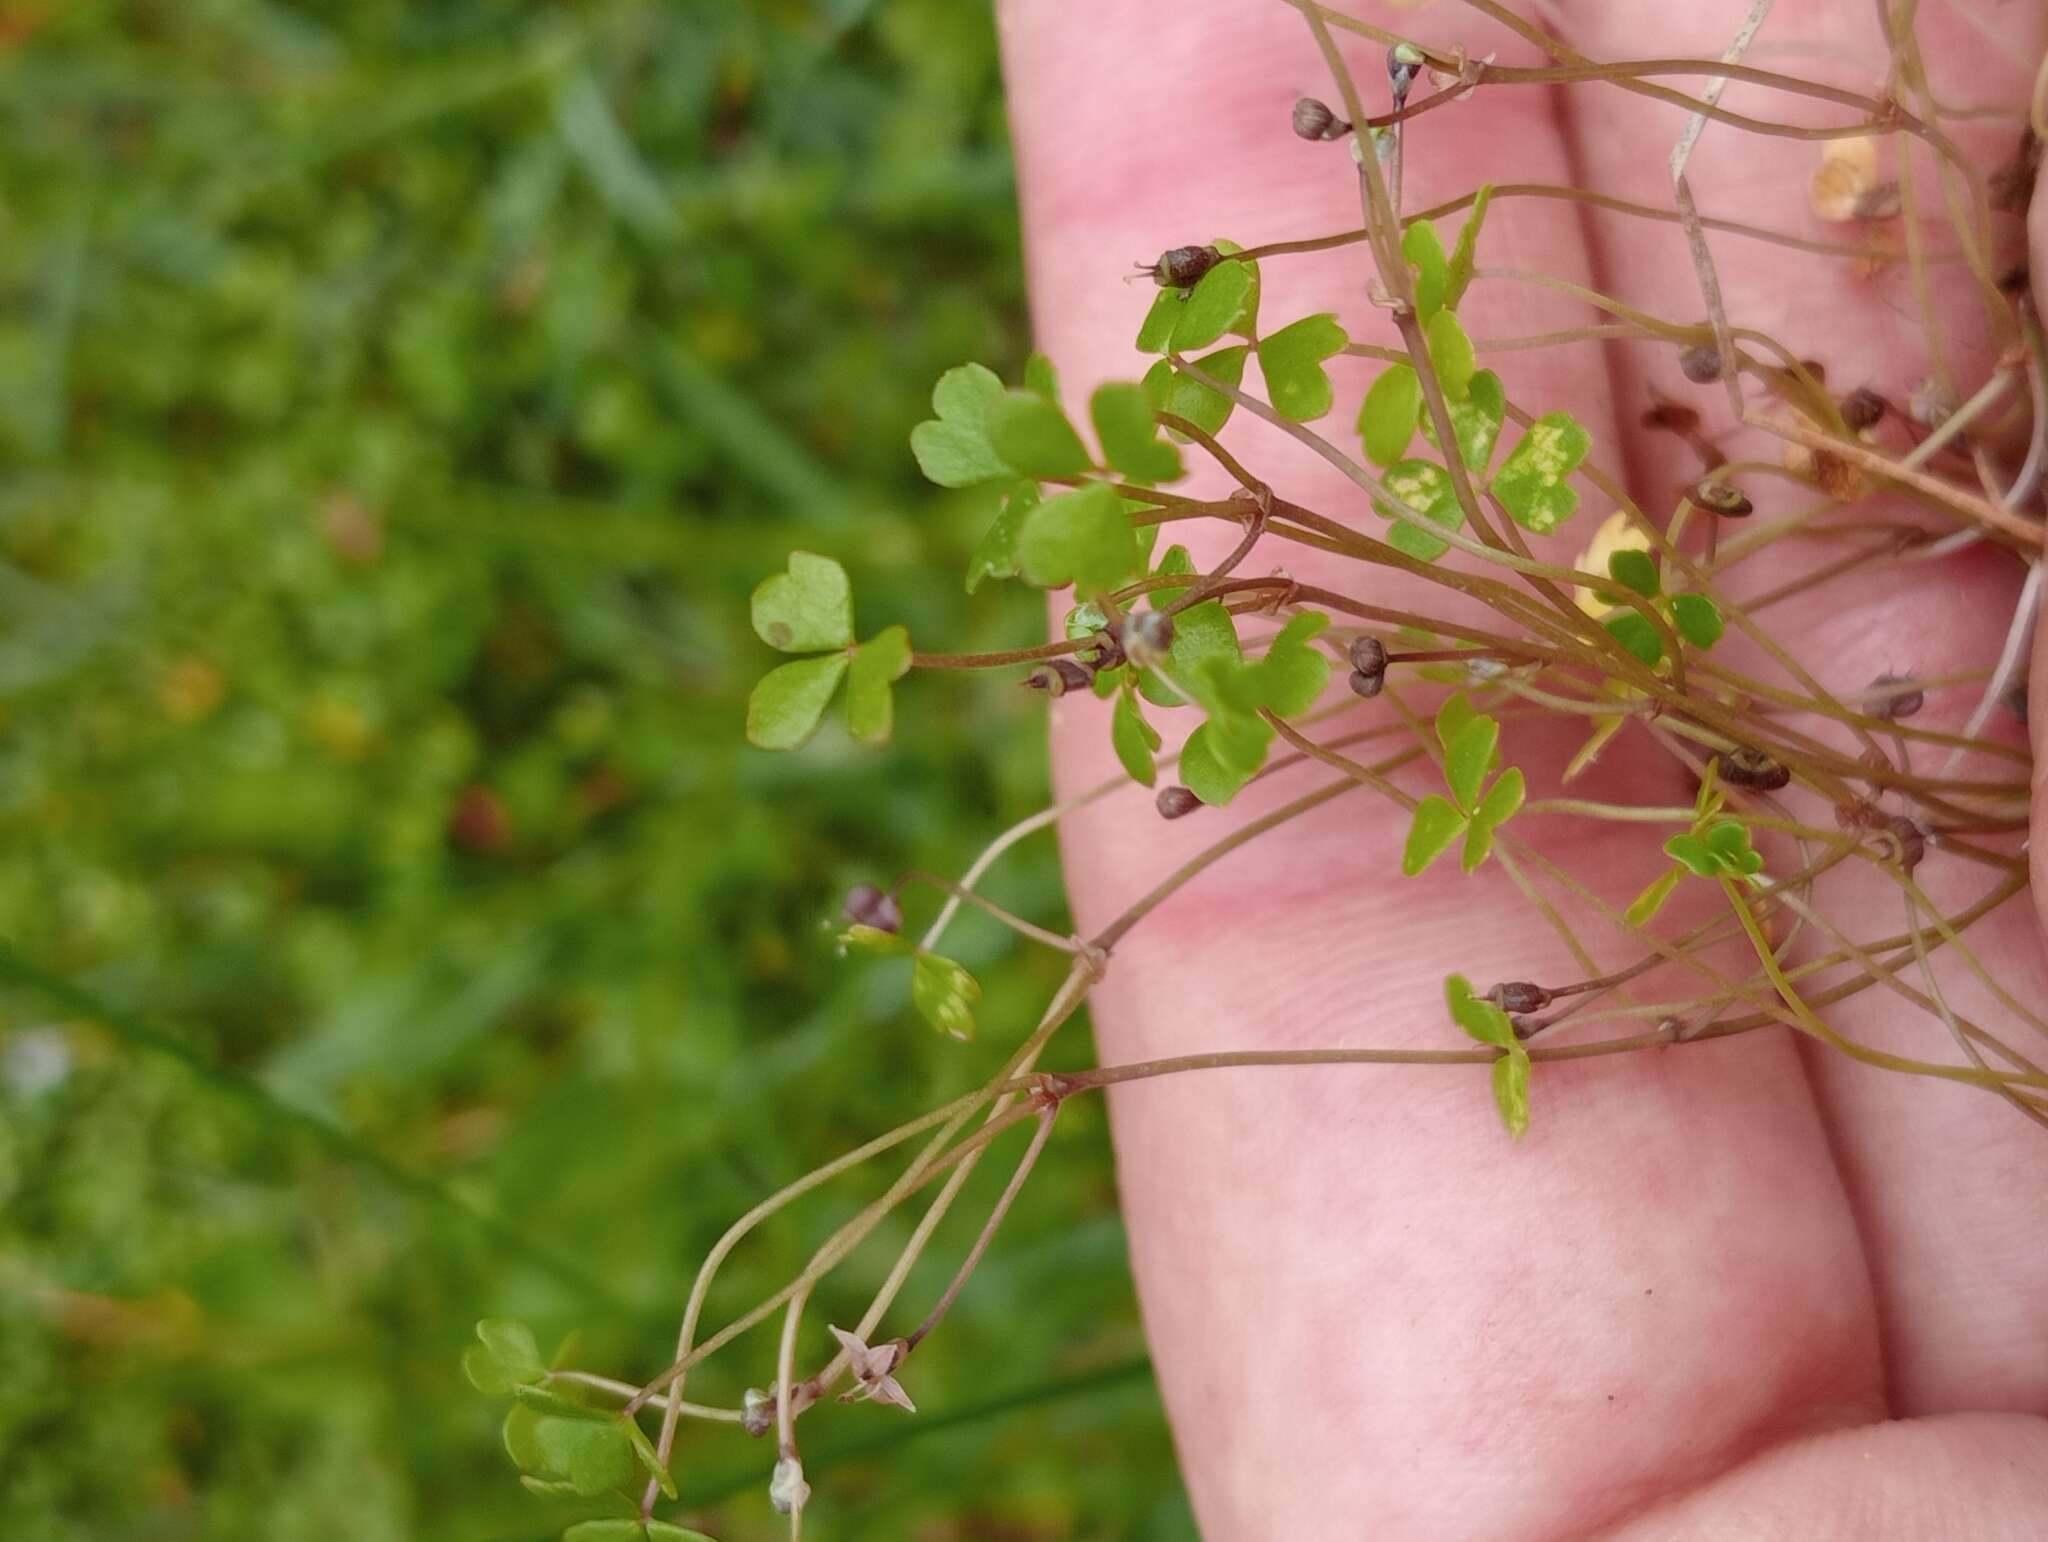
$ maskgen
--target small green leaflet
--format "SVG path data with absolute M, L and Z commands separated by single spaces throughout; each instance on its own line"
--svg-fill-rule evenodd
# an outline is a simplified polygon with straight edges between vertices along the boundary
M 1414 272 L 1417 319 L 1426 326 L 1446 305 L 1449 280 L 1448 262 L 1439 235 L 1430 221 L 1419 219 L 1409 223 L 1402 240 L 1402 250 Z
M 1161 439 L 1153 402 L 1142 385 L 1111 382 L 1098 388 L 1091 399 L 1091 416 L 1103 454 L 1109 465 L 1132 482 L 1148 485 L 1175 481 L 1184 474 L 1179 450 Z
M 1692 645 L 1702 650 L 1711 649 L 1724 634 L 1725 626 L 1721 610 L 1709 596 L 1693 593 L 1684 593 L 1673 597 L 1671 603 L 1674 622 L 1677 630 Z
M 1526 1131 L 1529 1121 L 1528 1088 L 1531 1062 L 1527 1050 L 1515 1034 L 1510 1019 L 1496 1004 L 1476 994 L 1464 976 L 1454 974 L 1445 979 L 1445 999 L 1452 1019 L 1470 1038 L 1505 1052 L 1491 1064 L 1491 1084 L 1498 1111 L 1509 1136 L 1518 1140 Z
M 793 750 L 810 738 L 843 677 L 853 672 L 848 697 L 848 728 L 861 743 L 878 744 L 889 738 L 893 715 L 891 685 L 909 669 L 912 648 L 903 627 L 890 627 L 866 643 L 853 646 L 854 622 L 850 588 L 844 569 L 834 559 L 793 551 L 786 572 L 766 578 L 752 594 L 752 622 L 761 640 L 783 652 L 829 651 L 779 666 L 760 679 L 749 697 L 746 732 L 749 742 L 762 749 Z
M 1478 236 L 1483 225 L 1493 192 L 1492 184 L 1484 184 L 1478 189 L 1469 215 L 1461 230 L 1458 241 L 1448 263 L 1447 280 L 1443 303 L 1446 308 L 1456 310 L 1472 277 Z
M 1602 625 L 1628 653 L 1646 666 L 1654 667 L 1662 660 L 1665 651 L 1662 638 L 1655 626 L 1644 616 L 1632 609 L 1618 609 L 1602 619 Z
M 782 652 L 805 653 L 843 647 L 853 642 L 854 624 L 850 584 L 843 568 L 835 560 L 799 550 L 789 555 L 786 572 L 762 580 L 751 597 L 751 617 L 754 630 L 766 644 Z
M 1447 472 L 1441 466 L 1419 459 L 1406 459 L 1389 466 L 1380 480 L 1415 518 L 1430 521 L 1455 530 L 1464 524 L 1464 515 Z M 1404 553 L 1424 561 L 1432 561 L 1448 550 L 1450 545 L 1408 519 L 1400 517 L 1394 507 L 1383 500 L 1374 499 L 1374 508 L 1381 516 L 1396 521 L 1388 534 L 1388 543 Z
M 1332 314 L 1318 314 L 1301 319 L 1259 340 L 1257 350 L 1270 404 L 1284 418 L 1293 422 L 1311 422 L 1329 413 L 1334 400 L 1333 386 L 1322 362 L 1343 351 L 1349 344 L 1348 336 Z
M 1156 410 L 1181 418 L 1212 437 L 1221 431 L 1236 404 L 1228 397 L 1174 367 L 1170 360 L 1160 359 L 1147 372 L 1142 383 Z M 1191 361 L 1207 374 L 1234 389 L 1240 387 L 1250 349 L 1244 345 L 1233 345 Z
M 920 1014 L 936 1029 L 960 1040 L 972 1039 L 975 1031 L 974 1007 L 981 997 L 980 985 L 963 966 L 939 955 L 920 951 L 913 962 L 912 999 Z
M 1193 576 L 1197 571 L 1190 554 L 1184 546 L 1176 544 L 1170 547 L 1160 558 L 1151 576 Z M 1185 587 L 1162 587 L 1150 591 L 1149 602 L 1153 608 L 1163 609 L 1172 605 L 1187 591 Z
M 1412 365 L 1395 362 L 1382 371 L 1369 388 L 1360 409 L 1357 425 L 1368 458 L 1384 468 L 1402 459 L 1413 437 L 1422 407 L 1421 385 Z
M 1445 395 L 1451 403 L 1463 401 L 1468 394 L 1471 382 L 1477 370 L 1475 348 L 1455 314 L 1448 309 L 1439 311 L 1430 318 L 1425 328 L 1429 356 Z
M 1051 360 L 1041 352 L 1034 351 L 1027 359 L 1023 376 L 1025 388 L 1036 393 L 1055 405 L 1059 404 L 1060 394 L 1057 372 Z
M 1660 593 L 1661 583 L 1656 563 L 1647 552 L 1631 549 L 1624 549 L 1610 554 L 1608 565 L 1609 576 L 1645 598 L 1654 598 Z
M 1189 688 L 1207 661 L 1217 657 L 1234 664 L 1243 657 L 1232 616 L 1219 600 L 1205 600 L 1175 615 L 1175 638 L 1164 667 L 1164 674 L 1183 686 L 1179 691 L 1155 669 L 1140 672 L 1138 688 L 1147 702 L 1165 709 L 1187 705 L 1189 698 L 1181 692 Z
M 1135 781 L 1147 787 L 1154 786 L 1156 779 L 1154 756 L 1162 742 L 1160 734 L 1146 720 L 1133 691 L 1119 692 L 1112 716 L 1111 733 L 1113 749 L 1126 772 Z
M 957 488 L 1014 476 L 1016 472 L 1003 461 L 989 442 L 987 420 L 990 409 L 1005 394 L 1000 378 L 979 363 L 969 363 L 944 372 L 933 389 L 932 402 L 937 418 L 917 424 L 910 435 L 910 446 L 924 476 L 939 486 Z
M 1162 289 L 1148 312 L 1135 342 L 1139 351 L 1149 353 L 1173 352 L 1184 353 L 1210 345 L 1227 332 L 1235 331 L 1247 336 L 1254 335 L 1260 284 L 1256 262 L 1219 261 L 1189 292 L 1172 287 Z M 1219 253 L 1231 254 L 1243 249 L 1235 243 L 1219 239 L 1211 243 Z
M 576 1523 L 563 1532 L 561 1542 L 715 1542 L 708 1534 L 656 1520 L 642 1522 L 630 1519 L 601 1519 Z
M 1464 400 L 1447 400 L 1446 406 L 1462 459 L 1468 470 L 1483 472 L 1489 463 L 1505 416 L 1504 390 L 1498 376 L 1493 371 L 1478 371 L 1472 375 Z M 1416 388 L 1420 423 L 1427 440 L 1441 452 L 1441 448 L 1432 415 L 1420 412 L 1419 383 Z
M 1006 492 L 1000 510 L 970 559 L 965 580 L 966 593 L 973 594 L 985 578 L 1012 578 L 1018 574 L 1017 541 L 1025 517 L 1040 501 L 1038 483 L 1022 479 Z
M 467 1347 L 461 1359 L 466 1377 L 477 1390 L 493 1396 L 508 1394 L 517 1386 L 539 1384 L 547 1371 L 531 1329 L 523 1322 L 501 1319 L 485 1319 L 476 1324 L 475 1331 L 478 1342 Z
M 911 649 L 907 631 L 901 626 L 893 626 L 855 648 L 848 673 L 847 714 L 849 732 L 857 741 L 876 746 L 889 740 L 893 724 L 893 683 L 907 673 L 911 664 Z
M 1069 477 L 1093 469 L 1093 460 L 1061 407 L 1032 390 L 1007 391 L 987 409 L 987 439 L 1005 463 L 1026 476 L 1045 478 Z
M 1017 553 L 1022 573 L 1031 584 L 1045 588 L 1075 587 L 1077 594 L 1085 596 L 1113 589 L 1143 568 L 1144 542 L 1129 520 L 1120 497 L 1107 485 L 1095 483 L 1048 498 L 1027 513 L 1018 540 Z
M 1591 449 L 1591 435 L 1566 412 L 1553 412 L 1535 421 L 1493 477 L 1493 491 L 1516 522 L 1536 533 L 1552 531 L 1575 511 L 1579 498 L 1567 481 Z
M 637 1466 L 634 1450 L 621 1424 L 615 1419 L 600 1420 L 543 1416 L 534 1424 L 533 1437 L 549 1472 L 563 1476 L 580 1496 L 591 1497 L 621 1487 L 633 1477 Z

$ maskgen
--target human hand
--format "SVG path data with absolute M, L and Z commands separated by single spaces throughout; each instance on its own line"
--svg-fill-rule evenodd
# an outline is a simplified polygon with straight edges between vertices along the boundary
M 1537 1069 L 1533 1129 L 1512 1147 L 1471 1075 L 1410 1068 L 1253 1069 L 1178 1076 L 1118 1090 L 1113 1101 L 1120 1179 L 1148 1329 L 1198 1515 L 1210 1538 L 2037 1537 L 2048 1524 L 2048 1135 L 1982 1091 L 1875 1071 L 1774 1028 L 1715 1043 Z M 1335 96 L 1302 15 L 1280 0 L 1009 0 L 1003 20 L 1037 330 L 1077 402 L 1102 378 L 1134 376 L 1129 340 L 1146 298 L 1107 280 L 1132 259 L 1223 233 L 1247 243 L 1356 227 L 1360 214 L 1345 148 L 1301 143 L 1286 131 L 1295 95 Z M 1446 1045 L 1442 977 L 1577 978 L 1567 952 L 1499 871 L 1400 878 L 1397 812 L 1354 795 L 1274 832 L 1167 903 L 1124 941 L 1093 999 L 1105 1063 L 1245 1047 Z M 1406 206 L 1419 207 L 1492 180 L 1575 184 L 1669 208 L 1668 157 L 1683 111 L 1595 83 L 1565 90 L 1496 86 L 1416 121 L 1407 135 Z M 1841 578 L 1770 617 L 1773 633 L 1834 688 L 1987 664 L 2005 639 L 2023 568 L 1983 544 L 1954 558 Z M 1902 403 L 1929 366 L 1907 274 L 1715 237 L 1728 311 L 1824 363 L 1838 390 L 1867 382 Z M 1690 480 L 1685 446 L 1635 428 L 1654 385 L 1726 427 L 1726 399 L 1683 382 L 1668 345 L 1519 351 L 1494 360 L 1515 395 L 1573 411 L 1640 496 Z M 1584 282 L 1665 318 L 1701 316 L 1700 287 L 1679 229 L 1518 197 L 1495 203 L 1480 260 Z M 1116 799 L 1077 813 L 1063 830 L 1071 887 L 1084 933 L 1231 823 L 1307 789 L 1304 781 L 1169 825 Z M 1918 31 L 1936 91 L 1955 104 L 2023 108 L 2048 31 L 2039 6 L 1960 1 L 1922 6 Z M 1702 210 L 1831 239 L 1806 206 L 1816 146 L 1708 125 L 1690 169 Z M 1526 7 L 1598 59 L 1719 56 L 1742 22 L 1747 0 L 1578 0 Z M 1875 95 L 1888 72 L 1877 12 L 1866 0 L 1780 0 L 1748 62 Z M 1358 247 L 1265 263 L 1265 314 L 1281 319 L 1334 306 L 1353 339 L 1395 340 L 1366 299 L 1367 258 Z M 1523 832 L 1613 902 L 1654 874 L 1655 844 L 1607 825 L 1552 818 Z M 1283 494 L 1364 529 L 1364 498 L 1301 448 L 1239 415 L 1225 438 Z M 2021 896 L 1971 930 L 1978 953 L 2021 1001 L 2048 1000 L 2039 918 Z M 1535 288 L 1481 281 L 1465 304 L 1473 335 L 1505 337 L 1585 324 L 1589 313 Z M 1945 1047 L 1939 1022 L 1874 989 L 1829 1010 L 1837 1030 L 1877 1047 L 1928 1055 Z M 1463 6 L 1370 9 L 1372 19 L 1512 64 L 1541 54 Z M 1055 708 L 1058 776 L 1069 791 L 1114 773 L 1094 702 Z M 1868 875 L 1830 877 L 1816 897 L 1852 936 L 1898 930 L 1898 890 Z M 1954 268 L 1940 268 L 1934 296 L 1966 379 L 1988 364 Z M 1802 125 L 1846 121 L 1842 107 L 1734 83 L 1724 106 Z M 1689 787 L 1654 748 L 1618 743 L 1595 773 L 1612 785 Z M 2005 159 L 2017 125 L 2011 117 L 1943 123 L 1984 164 Z M 1946 903 L 1981 889 L 1981 875 L 1937 854 L 1918 875 Z M 1942 967 L 1955 1010 L 2018 1023 L 1963 970 Z M 1538 729 L 1513 746 L 1518 764 L 1556 767 L 1572 743 Z M 1336 422 L 1348 425 L 1371 369 L 1339 359 Z M 1376 111 L 1385 106 L 1383 52 L 1346 49 Z M 1830 556 L 1792 543 L 1749 594 Z M 1973 692 L 1930 697 L 1925 723 L 1959 728 Z M 1247 568 L 1315 572 L 1315 554 L 1277 546 Z M 2047 665 L 2035 670 L 2034 722 L 2048 722 Z M 1603 508 L 1553 548 L 1567 562 Z

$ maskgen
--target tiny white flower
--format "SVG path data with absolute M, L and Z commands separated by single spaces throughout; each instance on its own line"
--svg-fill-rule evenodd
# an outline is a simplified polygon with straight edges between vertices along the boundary
M 769 1490 L 770 1501 L 779 1513 L 788 1514 L 800 1509 L 809 1501 L 811 1490 L 804 1478 L 801 1461 L 793 1456 L 785 1456 L 778 1460 L 772 1475 Z
M 871 1347 L 854 1334 L 833 1326 L 830 1330 L 848 1356 L 857 1386 L 842 1397 L 842 1401 L 869 1400 L 897 1405 L 914 1414 L 916 1406 L 892 1374 L 909 1352 L 906 1342 L 899 1337 Z

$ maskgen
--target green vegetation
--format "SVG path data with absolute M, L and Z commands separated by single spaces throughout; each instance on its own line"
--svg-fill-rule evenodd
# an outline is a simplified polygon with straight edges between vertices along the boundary
M 1003 502 L 1001 485 L 933 491 L 904 443 L 942 368 L 979 357 L 1013 380 L 1024 368 L 1015 217 L 989 15 L 957 0 L 689 5 L 224 1 L 0 9 L 0 583 L 0 821 L 0 1534 L 15 1542 L 551 1539 L 590 1508 L 538 1500 L 507 1481 L 498 1408 L 462 1379 L 477 1317 L 526 1319 L 542 1336 L 470 1355 L 484 1378 L 522 1384 L 561 1329 L 586 1326 L 578 1364 L 660 1370 L 695 1266 L 730 1220 L 780 1184 L 989 1075 L 1003 1048 L 959 1044 L 920 1025 L 897 964 L 850 968 L 835 957 L 841 896 L 906 868 L 958 873 L 987 836 L 1044 804 L 1043 711 L 1008 678 L 955 681 L 864 751 L 834 712 L 795 758 L 750 749 L 740 731 L 763 658 L 747 596 L 794 549 L 842 562 L 860 602 L 849 711 L 884 734 L 901 633 L 984 650 L 1037 640 L 1038 597 L 1008 585 L 970 602 L 956 581 Z M 860 1409 L 805 1447 L 836 1538 L 1185 1537 L 1190 1531 L 1134 1319 L 1097 1100 L 1075 1105 L 915 1381 L 921 1417 Z M 773 1450 L 738 1433 L 679 1475 L 683 1519 L 729 1542 L 782 1534 L 764 1496 Z M 737 1311 L 783 1282 L 875 1187 L 864 1178 L 773 1218 L 727 1266 L 713 1305 Z M 973 910 L 946 943 L 980 983 L 984 1018 L 1029 1022 L 1064 971 Z M 1060 907 L 1052 846 L 1041 836 L 986 881 L 992 899 L 1039 917 Z M 987 1173 L 915 1271 L 919 1300 L 950 1278 L 1002 1176 Z M 915 1217 L 894 1217 L 819 1297 L 822 1311 L 864 1301 Z M 556 1411 L 535 1416 L 586 1478 L 627 1457 Z M 692 1396 L 733 1404 L 744 1387 L 722 1361 L 693 1379 Z M 988 412 L 970 381 L 938 421 Z M 1129 403 L 1107 401 L 1097 424 L 1128 435 Z

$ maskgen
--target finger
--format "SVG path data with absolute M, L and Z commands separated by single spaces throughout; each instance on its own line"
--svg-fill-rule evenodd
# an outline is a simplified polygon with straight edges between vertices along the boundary
M 1539 1126 L 1519 1149 L 1506 1145 L 1479 1077 L 1399 1070 L 1215 1072 L 1126 1089 L 1114 1101 L 1119 1171 L 1147 1324 L 1204 1534 L 1216 1538 L 1348 1533 L 1370 1514 L 1397 1536 L 1575 1535 L 1783 1434 L 1877 1411 L 1873 1323 L 1858 1243 L 1794 1054 L 1780 1038 L 1761 1036 L 1639 1060 L 1541 1068 Z M 1127 348 L 1146 299 L 1107 281 L 1129 257 L 1221 233 L 1246 242 L 1356 226 L 1356 190 L 1341 148 L 1300 145 L 1285 130 L 1291 96 L 1326 77 L 1296 14 L 1281 6 L 1039 3 L 1003 13 L 1036 327 L 1074 395 L 1143 367 Z M 1456 1043 L 1441 1004 L 1445 973 L 1575 977 L 1570 958 L 1500 876 L 1397 878 L 1402 823 L 1359 794 L 1272 833 L 1166 904 L 1121 944 L 1094 1001 L 1105 1060 L 1264 1045 Z M 1499 92 L 1432 115 L 1410 142 L 1410 203 L 1464 192 L 1483 178 L 1570 182 L 1574 174 L 1547 96 Z M 1225 828 L 1237 810 L 1162 825 L 1137 796 L 1091 808 L 1062 829 L 1077 916 L 1089 930 Z M 1267 325 L 1335 305 L 1353 336 L 1387 340 L 1362 301 L 1366 270 L 1357 250 L 1265 265 Z M 1566 205 L 1504 202 L 1485 237 L 1498 260 L 1583 281 L 1590 276 L 1578 220 Z M 1367 529 L 1377 524 L 1350 486 L 1239 414 L 1226 437 L 1282 492 Z M 1512 398 L 1576 412 L 1611 447 L 1607 380 L 1595 359 L 1525 354 L 1505 369 Z M 1068 698 L 1054 708 L 1060 782 L 1079 787 L 1111 767 L 1097 704 Z M 1570 864 L 1605 892 L 1623 897 L 1651 876 L 1641 842 L 1575 840 Z M 1546 296 L 1473 294 L 1472 331 L 1517 332 L 1583 323 Z M 1523 50 L 1459 17 L 1455 33 L 1477 54 Z M 1320 781 L 1300 774 L 1239 801 L 1263 809 Z M 1356 371 L 1325 428 L 1348 425 L 1365 379 Z M 1382 79 L 1376 54 L 1356 52 L 1362 79 Z
M 2048 1408 L 2048 1254 L 2037 1243 L 2048 1214 L 2048 1141 L 2037 1127 L 1970 1088 L 1896 1076 L 1811 1045 L 1808 1056 L 1871 1258 L 1894 1410 L 1912 1414 L 1964 1408 Z M 1776 638 L 1835 692 L 1860 691 L 1879 675 L 1928 676 L 1990 665 L 2012 619 L 2024 565 L 1988 544 L 1941 562 L 1886 562 L 1757 613 Z M 1872 272 L 1852 260 L 1811 257 L 1718 235 L 1710 238 L 1729 317 L 1824 365 L 1831 390 L 1871 386 L 1902 408 L 1934 370 L 1922 301 L 1904 264 Z M 1814 239 L 1863 239 L 1865 230 L 1816 219 L 1807 190 L 1821 150 L 1793 140 L 1762 140 L 1714 123 L 1702 135 L 1687 172 L 1700 209 Z M 1956 7 L 1920 7 L 1917 33 L 1935 95 L 1969 109 L 2022 106 L 2044 38 L 2040 8 L 2007 8 L 1988 37 Z M 1748 61 L 1861 93 L 1883 90 L 1890 58 L 1874 7 L 1844 0 L 1780 0 Z M 1672 196 L 1663 154 L 1684 123 L 1681 111 L 1613 90 L 1573 98 L 1590 185 L 1667 206 Z M 1630 0 L 1591 0 L 1568 9 L 1574 43 L 1598 57 L 1719 55 L 1742 21 L 1750 0 L 1648 9 Z M 1596 227 L 1602 266 L 1625 301 L 1688 322 L 1705 314 L 1699 282 L 1677 228 L 1603 218 Z M 1960 263 L 1932 266 L 1927 302 L 1962 396 L 1975 392 L 1992 364 L 1987 306 Z M 1892 992 L 1874 988 L 1829 1010 L 1835 1029 L 1879 1049 L 1931 1059 L 1958 1058 L 1944 1023 Z M 2048 1001 L 2037 916 L 2018 897 L 1969 932 L 1967 942 L 2020 1001 Z M 1869 864 L 1851 861 L 1816 885 L 1813 905 L 1855 938 L 1898 935 L 1908 923 L 1898 887 Z M 1657 391 L 1698 406 L 1711 433 L 1730 428 L 1723 390 L 1688 385 L 1669 346 L 1627 345 L 1614 350 L 1621 410 L 1642 411 Z M 1947 953 L 1936 974 L 1949 1005 L 2034 1056 L 2042 1041 Z M 1815 540 L 1784 543 L 1731 582 L 1734 594 L 1753 596 L 1840 557 L 1843 547 Z M 1641 436 L 1630 453 L 1646 502 L 1699 476 L 1699 463 L 1670 436 Z M 2000 876 L 1934 846 L 1916 876 L 1944 909 L 1961 909 Z M 1722 102 L 1732 110 L 1804 125 L 1855 120 L 1842 108 L 1734 82 Z M 1980 167 L 2001 163 L 2013 150 L 2014 119 L 1942 121 Z M 1953 251 L 1931 159 L 1913 160 L 1927 246 Z M 1982 686 L 1932 693 L 1916 725 L 1960 731 Z M 1749 479 L 1759 521 L 1810 504 L 1812 492 L 1762 477 Z M 1770 439 L 1741 431 L 1721 439 L 1729 456 L 1778 457 Z M 1902 500 L 1873 498 L 1856 505 L 1863 522 L 1909 514 Z M 1727 655 L 1788 686 L 1767 661 L 1732 644 Z M 1988 732 L 2017 743 L 2020 729 L 2002 709 Z M 2014 255 L 2018 222 L 2001 216 L 2002 261 Z M 1896 454 L 1909 443 L 1889 420 L 1881 444 Z M 1918 750 L 1917 769 L 1938 772 L 1942 753 Z M 1897 221 L 1872 226 L 1868 236 L 1896 237 Z M 2012 775 L 2011 762 L 1984 762 L 1985 774 Z M 1815 805 L 1804 815 L 1828 828 L 1831 811 Z M 1807 931 L 1814 950 L 1835 945 Z

